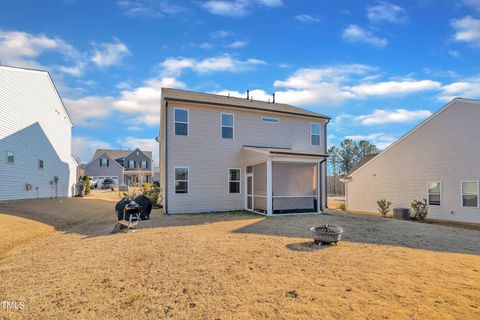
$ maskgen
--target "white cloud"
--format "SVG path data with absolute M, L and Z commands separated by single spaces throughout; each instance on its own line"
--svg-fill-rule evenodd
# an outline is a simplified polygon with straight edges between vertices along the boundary
M 474 46 L 480 46 L 480 19 L 476 19 L 470 16 L 466 16 L 460 19 L 452 20 L 451 24 L 455 31 L 454 40 L 461 42 L 465 42 L 470 44 Z
M 369 31 L 365 30 L 360 27 L 356 25 L 350 25 L 343 31 L 342 38 L 348 42 L 357 43 L 365 43 L 377 47 L 386 47 L 388 44 L 388 40 L 385 38 L 381 38 L 374 35 Z
M 63 100 L 72 120 L 75 125 L 88 125 L 89 121 L 94 121 L 106 118 L 111 114 L 112 108 L 113 98 L 111 97 L 88 96 L 78 99 L 72 99 L 64 98 Z
M 402 23 L 407 21 L 408 17 L 405 9 L 397 5 L 390 3 L 386 1 L 377 1 L 375 5 L 367 7 L 367 16 L 370 21 L 374 23 L 388 22 L 393 23 Z
M 233 42 L 228 45 L 227 46 L 227 47 L 235 49 L 243 48 L 247 46 L 248 42 L 246 41 L 240 40 L 238 40 Z
M 455 50 L 449 50 L 448 52 L 452 57 L 457 58 L 461 56 L 459 55 L 461 55 L 459 51 Z
M 436 81 L 428 80 L 406 80 L 402 81 L 390 81 L 374 83 L 369 83 L 361 84 L 351 87 L 350 90 L 355 94 L 361 96 L 373 96 L 392 95 L 396 95 L 407 94 L 421 91 L 432 90 L 437 90 L 441 88 L 441 83 Z
M 49 37 L 43 34 L 34 34 L 18 31 L 10 31 L 0 30 L 0 57 L 2 64 L 23 67 L 45 69 L 37 60 L 41 55 L 48 52 L 52 52 L 61 56 L 63 60 L 71 64 L 70 66 L 55 66 L 60 71 L 75 76 L 79 76 L 83 74 L 85 65 L 82 62 L 82 54 L 72 46 L 60 38 L 55 38 Z
M 154 163 L 154 167 L 159 165 L 159 143 L 155 141 L 155 137 L 149 138 L 125 137 L 127 138 L 117 141 L 122 147 L 126 147 L 133 150 L 133 149 L 138 148 L 143 151 L 151 151 Z
M 87 163 L 92 160 L 93 155 L 96 149 L 111 149 L 112 145 L 107 142 L 95 139 L 79 136 L 81 137 L 72 137 L 72 154 L 76 157 L 74 158 L 80 159 L 80 163 Z
M 185 58 L 181 57 L 175 58 L 168 58 L 160 64 L 163 75 L 178 76 L 186 69 L 190 69 L 196 72 L 200 73 L 223 72 L 242 72 L 254 69 L 257 65 L 266 65 L 265 61 L 257 59 L 240 60 L 227 55 L 219 56 L 199 60 L 192 58 Z
M 131 55 L 131 53 L 126 45 L 115 38 L 114 41 L 115 42 L 107 43 L 94 44 L 94 54 L 91 59 L 97 66 L 102 67 L 107 67 L 118 64 L 126 57 Z
M 475 78 L 465 79 L 464 81 L 456 82 L 443 86 L 442 90 L 442 94 L 440 95 L 439 99 L 443 101 L 449 101 L 457 97 L 469 98 L 471 99 L 480 98 L 480 77 Z
M 121 0 L 116 2 L 125 15 L 132 17 L 141 17 L 156 18 L 170 15 L 174 15 L 181 12 L 185 10 L 183 7 L 172 3 L 166 0 L 158 0 L 154 1 L 148 0 Z
M 389 110 L 375 109 L 371 114 L 363 115 L 355 117 L 355 120 L 359 122 L 364 125 L 370 125 L 392 123 L 402 123 L 411 122 L 427 118 L 433 113 L 427 110 L 412 110 L 412 111 L 404 109 Z
M 300 22 L 303 23 L 317 23 L 321 21 L 321 20 L 318 16 L 314 16 L 307 14 L 301 14 L 294 17 L 295 20 Z
M 205 2 L 202 6 L 208 11 L 213 14 L 223 16 L 238 17 L 245 16 L 251 13 L 255 8 L 263 6 L 268 7 L 275 7 L 282 6 L 283 4 L 282 0 L 218 0 L 210 0 Z
M 350 139 L 358 141 L 362 140 L 366 140 L 374 144 L 380 149 L 384 149 L 398 139 L 390 135 L 383 133 L 371 133 L 373 134 L 363 135 L 352 135 L 344 137 L 347 139 Z
M 184 88 L 186 84 L 171 77 L 164 77 L 159 79 L 150 79 L 146 81 L 143 86 L 130 90 L 123 91 L 120 97 L 113 102 L 113 107 L 117 110 L 134 116 L 129 121 L 129 126 L 139 126 L 144 124 L 153 126 L 154 125 L 159 125 L 160 121 L 160 103 L 161 87 Z
M 229 37 L 234 35 L 234 33 L 229 31 L 222 30 L 219 30 L 212 32 L 208 35 L 213 38 L 224 38 Z

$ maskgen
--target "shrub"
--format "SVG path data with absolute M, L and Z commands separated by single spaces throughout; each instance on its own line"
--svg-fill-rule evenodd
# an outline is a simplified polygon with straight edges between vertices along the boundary
M 387 216 L 387 215 L 390 210 L 390 205 L 392 204 L 391 202 L 386 200 L 387 199 L 381 199 L 377 201 L 378 209 L 381 214 L 385 217 Z
M 426 199 L 421 200 L 423 201 L 415 200 L 411 203 L 411 208 L 413 209 L 415 216 L 414 215 L 414 220 L 419 221 L 423 221 L 426 219 L 428 212 L 428 204 Z
M 151 188 L 152 186 L 152 184 L 150 183 L 146 183 L 146 182 L 142 184 L 142 187 L 145 188 Z
M 141 189 L 141 194 L 147 197 L 152 201 L 153 205 L 158 206 L 159 204 L 159 202 L 161 191 L 160 187 L 156 186 L 149 186 L 151 187 Z
M 90 193 L 91 191 L 90 180 L 88 175 L 86 175 L 80 178 L 84 181 L 85 181 L 85 195 L 91 194 Z
M 339 206 L 339 209 L 345 211 L 346 211 L 346 208 L 345 203 L 341 203 Z

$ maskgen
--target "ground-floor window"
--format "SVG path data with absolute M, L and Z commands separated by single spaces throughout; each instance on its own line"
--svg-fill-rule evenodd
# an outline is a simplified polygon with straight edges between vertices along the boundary
M 478 181 L 463 181 L 462 184 L 462 206 L 465 207 L 478 207 Z
M 439 182 L 429 182 L 428 185 L 428 204 L 431 205 L 441 205 L 441 183 Z
M 175 170 L 175 181 L 174 179 L 175 187 L 175 194 L 188 194 L 189 190 L 189 168 L 183 167 L 176 167 Z
M 234 193 L 232 194 L 240 193 L 240 169 L 229 169 L 229 193 Z

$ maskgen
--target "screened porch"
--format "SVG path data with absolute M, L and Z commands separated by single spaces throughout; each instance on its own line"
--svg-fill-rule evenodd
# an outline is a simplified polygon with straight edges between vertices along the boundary
M 322 206 L 322 165 L 325 160 L 325 155 L 300 152 L 290 149 L 263 148 L 257 147 L 244 147 L 246 181 L 245 206 L 247 210 L 267 215 L 322 212 Z

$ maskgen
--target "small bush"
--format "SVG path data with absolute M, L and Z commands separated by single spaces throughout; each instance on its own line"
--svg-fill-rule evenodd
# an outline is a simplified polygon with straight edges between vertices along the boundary
M 130 187 L 139 187 L 139 183 L 135 182 L 134 182 L 130 184 Z
M 346 207 L 345 203 L 341 203 L 339 206 L 339 209 L 345 211 L 346 211 Z
M 423 201 L 415 200 L 411 203 L 411 208 L 413 209 L 415 216 L 414 215 L 414 220 L 419 221 L 423 221 L 426 219 L 428 212 L 428 204 L 426 199 L 421 200 Z
M 147 197 L 152 201 L 153 205 L 158 206 L 160 201 L 159 202 L 160 198 L 161 191 L 160 187 L 156 186 L 151 186 L 147 188 L 142 188 L 140 192 L 143 195 Z
M 85 181 L 85 195 L 86 195 L 90 194 L 91 190 L 90 180 L 88 175 L 86 175 L 80 178 L 84 181 Z
M 378 209 L 381 214 L 385 217 L 387 216 L 387 215 L 390 210 L 390 205 L 392 204 L 391 202 L 386 200 L 387 199 L 381 199 L 377 201 Z
M 146 183 L 146 182 L 142 184 L 142 187 L 145 188 L 151 188 L 152 186 L 152 184 L 150 183 Z

